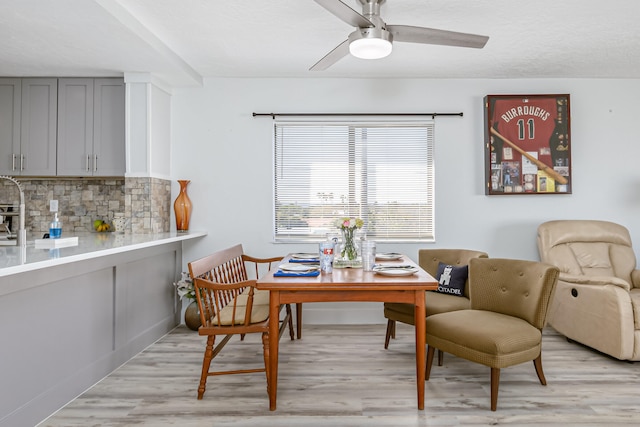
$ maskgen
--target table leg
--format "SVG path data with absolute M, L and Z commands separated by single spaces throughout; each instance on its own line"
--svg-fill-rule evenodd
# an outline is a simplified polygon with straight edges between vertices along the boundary
M 302 303 L 296 303 L 296 320 L 297 338 L 301 340 L 302 332 Z
M 269 409 L 272 411 L 276 410 L 278 371 L 279 334 L 279 326 L 280 298 L 279 291 L 270 290 L 270 297 L 269 332 L 269 390 Z
M 418 410 L 424 410 L 425 390 L 425 377 L 426 361 L 425 357 L 426 337 L 426 322 L 425 299 L 425 291 L 416 291 L 415 300 L 415 331 L 416 335 L 415 339 L 416 345 L 416 358 L 417 384 Z

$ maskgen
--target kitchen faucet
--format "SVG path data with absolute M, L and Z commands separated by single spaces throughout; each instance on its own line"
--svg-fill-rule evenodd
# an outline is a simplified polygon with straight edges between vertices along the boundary
M 0 179 L 5 179 L 10 181 L 14 183 L 18 187 L 20 195 L 19 216 L 19 229 L 17 235 L 17 245 L 21 247 L 26 247 L 26 240 L 25 217 L 25 206 L 24 193 L 21 185 L 16 179 L 9 176 L 4 176 L 0 175 Z

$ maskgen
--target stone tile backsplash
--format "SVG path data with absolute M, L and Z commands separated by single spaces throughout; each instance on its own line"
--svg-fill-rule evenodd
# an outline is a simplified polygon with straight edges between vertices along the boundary
M 125 185 L 125 217 L 130 219 L 128 226 L 131 231 L 135 233 L 162 232 L 168 232 L 170 228 L 170 218 L 171 186 L 170 181 L 156 178 L 127 178 Z
M 58 215 L 63 224 L 63 231 L 92 231 L 92 223 L 96 218 L 111 222 L 115 213 L 123 213 L 128 220 L 128 230 L 136 233 L 169 232 L 171 188 L 170 181 L 154 178 L 112 178 L 108 179 L 82 178 L 22 179 L 18 177 L 25 194 L 25 227 L 28 233 L 45 233 L 53 216 L 49 208 L 49 200 L 58 200 Z M 0 204 L 19 204 L 19 194 L 15 185 L 5 180 L 0 180 Z

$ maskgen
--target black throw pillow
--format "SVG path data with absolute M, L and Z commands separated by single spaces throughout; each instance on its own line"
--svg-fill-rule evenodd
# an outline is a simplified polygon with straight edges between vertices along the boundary
M 438 282 L 438 287 L 437 292 L 457 296 L 464 297 L 464 291 L 465 285 L 468 275 L 468 265 L 458 266 L 458 267 L 441 263 L 439 263 L 436 279 Z

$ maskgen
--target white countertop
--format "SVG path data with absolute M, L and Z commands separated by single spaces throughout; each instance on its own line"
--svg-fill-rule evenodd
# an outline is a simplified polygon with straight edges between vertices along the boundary
M 64 237 L 78 236 L 78 245 L 54 249 L 36 249 L 34 243 L 35 236 L 28 236 L 26 249 L 15 246 L 0 246 L 0 277 L 14 274 L 103 256 L 170 243 L 198 238 L 206 236 L 206 232 L 191 231 L 178 233 L 174 232 L 147 234 L 122 234 L 110 232 L 103 233 L 81 232 L 70 234 L 65 234 Z

